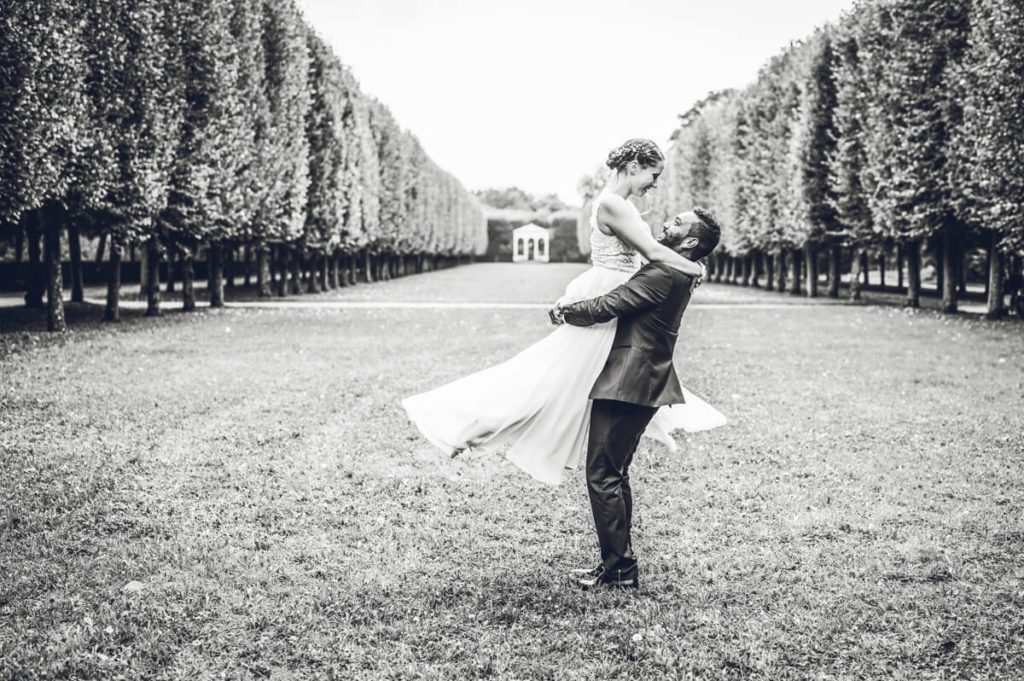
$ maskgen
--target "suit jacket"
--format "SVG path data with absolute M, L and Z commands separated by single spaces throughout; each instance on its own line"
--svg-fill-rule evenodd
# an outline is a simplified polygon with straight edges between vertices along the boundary
M 682 315 L 691 297 L 691 277 L 677 269 L 663 263 L 652 262 L 640 269 L 631 279 L 603 296 L 575 303 L 563 308 L 563 317 L 566 323 L 578 326 L 588 326 L 618 318 L 618 326 L 609 357 L 590 394 L 590 399 L 606 399 L 654 407 L 685 402 L 672 361 Z

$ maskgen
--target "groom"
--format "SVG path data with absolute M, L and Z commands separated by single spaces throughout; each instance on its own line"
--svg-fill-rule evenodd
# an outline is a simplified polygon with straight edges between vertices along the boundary
M 617 330 L 608 359 L 589 396 L 592 401 L 586 472 L 590 500 L 601 551 L 601 562 L 595 568 L 573 572 L 577 584 L 585 588 L 603 585 L 638 588 L 638 565 L 631 546 L 632 498 L 628 470 L 642 433 L 660 406 L 685 402 L 672 362 L 681 317 L 691 297 L 693 279 L 669 264 L 651 262 L 639 270 L 630 280 L 603 296 L 550 310 L 552 323 L 588 326 L 618 318 Z M 721 230 L 714 216 L 698 207 L 667 222 L 658 241 L 693 261 L 705 258 L 718 245 Z

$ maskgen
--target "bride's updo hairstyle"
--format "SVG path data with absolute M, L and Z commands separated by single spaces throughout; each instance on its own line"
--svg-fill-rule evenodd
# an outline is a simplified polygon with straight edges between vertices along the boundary
M 664 156 L 657 144 L 648 139 L 634 138 L 627 141 L 609 152 L 606 162 L 607 166 L 617 172 L 621 170 L 629 163 L 635 160 L 642 167 L 650 167 L 664 161 Z

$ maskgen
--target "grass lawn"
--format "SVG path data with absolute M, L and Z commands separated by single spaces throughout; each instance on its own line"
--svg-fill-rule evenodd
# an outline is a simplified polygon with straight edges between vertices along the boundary
M 596 545 L 582 471 L 572 471 L 558 488 L 535 483 L 499 459 L 471 454 L 449 461 L 420 438 L 398 407 L 399 399 L 507 357 L 549 331 L 543 311 L 518 309 L 227 309 L 146 319 L 131 311 L 116 327 L 100 325 L 92 308 L 75 306 L 72 333 L 52 337 L 7 314 L 0 350 L 0 679 L 67 678 L 607 679 L 718 678 L 741 679 L 1007 679 L 1024 677 L 1024 325 L 878 307 L 793 304 L 779 310 L 744 306 L 746 289 L 707 285 L 685 317 L 676 363 L 685 384 L 727 413 L 729 426 L 682 439 L 678 455 L 646 442 L 634 462 L 635 535 L 644 586 L 639 593 L 576 591 L 562 573 L 596 562 Z M 534 282 L 520 268 L 478 265 L 329 294 L 399 300 L 549 300 L 579 268 L 553 266 Z

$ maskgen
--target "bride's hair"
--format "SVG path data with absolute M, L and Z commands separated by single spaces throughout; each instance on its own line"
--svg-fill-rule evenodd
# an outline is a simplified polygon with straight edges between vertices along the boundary
M 664 155 L 656 143 L 651 140 L 642 138 L 634 138 L 627 141 L 610 151 L 605 164 L 613 170 L 618 171 L 631 161 L 635 160 L 643 167 L 653 166 L 660 162 L 664 161 Z

